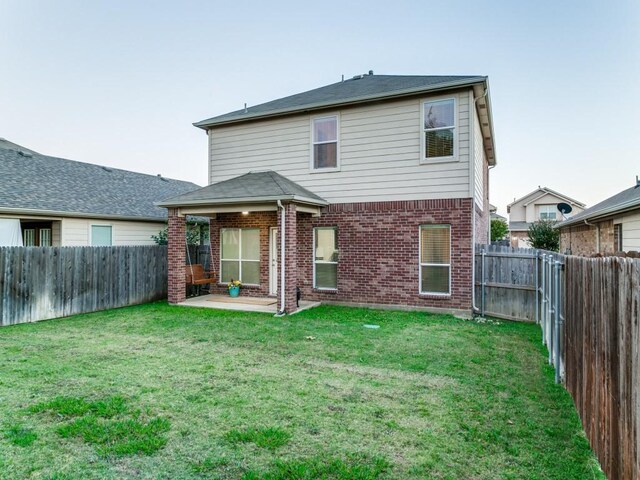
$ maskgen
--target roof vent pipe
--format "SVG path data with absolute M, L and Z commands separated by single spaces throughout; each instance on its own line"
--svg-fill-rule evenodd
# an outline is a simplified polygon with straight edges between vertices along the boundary
M 371 75 L 375 74 L 374 73 L 374 71 L 373 70 L 369 70 L 368 74 Z
M 247 104 L 245 101 L 244 106 L 244 113 L 248 113 Z
M 636 186 L 635 186 L 636 188 L 640 186 L 640 180 L 637 174 L 636 176 Z

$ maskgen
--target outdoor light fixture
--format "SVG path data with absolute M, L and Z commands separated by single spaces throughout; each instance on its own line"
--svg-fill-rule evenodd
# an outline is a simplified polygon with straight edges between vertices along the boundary
M 243 210 L 242 215 L 247 215 L 250 213 L 248 211 L 244 211 Z

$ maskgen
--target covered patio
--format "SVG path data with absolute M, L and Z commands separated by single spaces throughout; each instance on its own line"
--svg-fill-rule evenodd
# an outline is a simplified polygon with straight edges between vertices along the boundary
M 318 303 L 298 300 L 298 256 L 299 242 L 297 237 L 299 216 L 320 216 L 322 208 L 327 206 L 329 202 L 274 171 L 250 172 L 250 173 L 211 185 L 195 191 L 172 198 L 157 204 L 168 209 L 168 295 L 169 303 L 175 304 L 289 314 Z M 185 239 L 185 222 L 187 214 L 210 217 L 211 267 L 215 281 L 211 286 L 211 296 L 186 299 L 185 277 L 188 272 Z M 234 301 L 227 296 L 227 283 L 232 279 L 243 283 L 238 300 Z

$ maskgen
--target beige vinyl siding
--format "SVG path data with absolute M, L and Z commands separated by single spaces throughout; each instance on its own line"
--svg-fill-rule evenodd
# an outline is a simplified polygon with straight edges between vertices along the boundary
M 61 246 L 61 221 L 53 221 L 52 224 L 52 246 L 57 247 Z
M 310 170 L 311 121 L 316 115 L 302 115 L 215 128 L 209 134 L 210 158 L 209 182 L 213 183 L 229 179 L 254 170 L 274 170 L 314 192 L 332 203 L 422 199 L 461 198 L 469 197 L 470 126 L 469 117 L 469 96 L 466 92 L 432 98 L 455 98 L 457 109 L 457 161 L 420 164 L 422 131 L 421 106 L 427 97 L 322 112 L 316 116 L 338 115 L 340 124 L 339 137 L 340 172 L 314 172 Z
M 112 227 L 112 241 L 114 246 L 135 245 L 154 245 L 155 243 L 150 235 L 157 235 L 159 231 L 165 228 L 166 224 L 161 222 L 157 223 L 151 222 L 121 221 L 112 221 L 101 219 L 79 218 L 65 218 L 62 222 L 62 246 L 90 246 L 91 225 L 108 225 Z
M 473 130 L 474 134 L 473 140 L 474 156 L 474 197 L 477 206 L 482 209 L 484 208 L 484 179 L 485 155 L 482 132 L 480 126 L 480 122 L 476 111 L 474 114 Z
M 622 228 L 623 250 L 626 251 L 640 251 L 640 213 L 634 213 L 636 214 L 626 215 L 622 218 Z

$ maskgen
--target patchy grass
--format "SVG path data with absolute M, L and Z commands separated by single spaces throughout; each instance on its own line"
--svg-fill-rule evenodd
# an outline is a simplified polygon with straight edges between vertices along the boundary
M 0 438 L 0 479 L 42 478 L 273 479 L 536 479 L 604 479 L 582 431 L 570 397 L 562 387 L 554 385 L 537 326 L 503 322 L 470 322 L 443 315 L 329 307 L 321 307 L 280 319 L 264 314 L 182 308 L 158 303 L 0 329 L 0 416 L 4 433 Z M 365 324 L 381 325 L 378 330 L 363 328 Z
M 288 433 L 280 428 L 249 428 L 251 429 L 239 430 L 233 429 L 225 435 L 226 439 L 230 442 L 235 444 L 240 443 L 253 443 L 259 447 L 274 450 L 287 444 L 292 436 Z
M 37 434 L 30 429 L 19 425 L 13 425 L 6 429 L 4 433 L 5 437 L 8 441 L 14 445 L 21 447 L 27 447 L 31 445 L 37 438 Z

